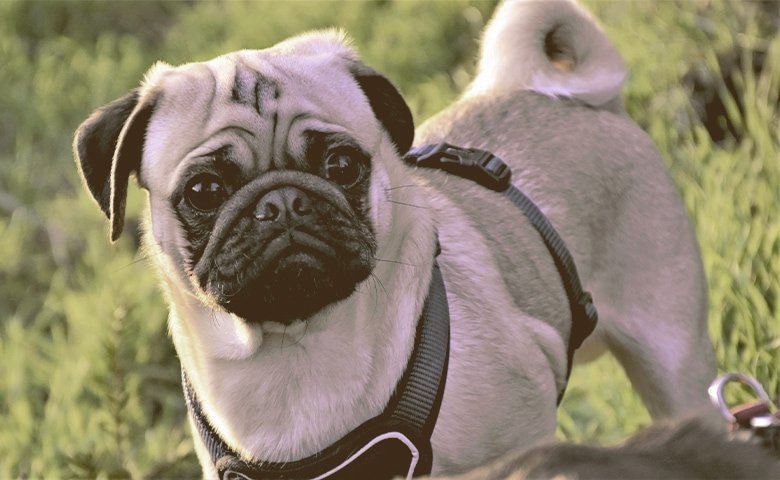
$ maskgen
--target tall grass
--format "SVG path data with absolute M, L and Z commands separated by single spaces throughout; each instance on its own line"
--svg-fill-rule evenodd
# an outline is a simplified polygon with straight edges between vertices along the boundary
M 186 423 L 177 362 L 166 328 L 166 310 L 133 231 L 143 210 L 143 195 L 133 188 L 129 202 L 127 234 L 115 245 L 109 245 L 106 222 L 78 182 L 70 150 L 73 130 L 92 110 L 136 86 L 146 68 L 159 58 L 174 63 L 204 59 L 236 48 L 259 48 L 306 29 L 339 26 L 352 34 L 367 63 L 388 74 L 408 99 L 418 123 L 443 107 L 463 89 L 473 71 L 477 36 L 494 6 L 493 2 L 371 2 L 293 4 L 278 2 L 171 3 L 167 2 L 0 2 L 0 238 L 0 478 L 115 477 L 196 477 L 199 473 Z M 721 370 L 754 373 L 776 397 L 780 391 L 776 365 L 780 364 L 780 148 L 778 139 L 779 43 L 774 26 L 756 4 L 745 2 L 593 2 L 588 3 L 633 71 L 625 92 L 627 110 L 653 137 L 668 162 L 699 235 L 710 286 L 710 328 Z M 561 437 L 611 443 L 649 422 L 649 418 L 614 361 L 607 358 L 577 369 L 559 415 Z M 722 101 L 734 136 L 715 143 L 696 114 L 697 105 L 688 74 L 702 71 Z M 762 70 L 753 69 L 753 58 L 767 51 Z M 728 54 L 737 59 L 727 65 L 721 59 Z M 733 392 L 734 399 L 745 399 L 745 393 Z M 727 86 L 726 78 L 733 78 L 736 89 Z

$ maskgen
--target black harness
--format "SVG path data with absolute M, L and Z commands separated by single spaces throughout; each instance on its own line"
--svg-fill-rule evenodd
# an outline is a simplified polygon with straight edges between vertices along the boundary
M 224 480 L 265 479 L 390 479 L 398 476 L 406 478 L 429 474 L 432 466 L 432 451 L 430 439 L 437 419 L 445 384 L 449 351 L 449 313 L 444 284 L 438 263 L 434 261 L 431 284 L 417 328 L 415 345 L 407 368 L 385 410 L 379 415 L 367 421 L 332 445 L 307 458 L 290 462 L 268 462 L 243 459 L 221 439 L 206 417 L 184 371 L 182 371 L 183 390 L 192 421 L 207 449 L 220 478 Z M 503 193 L 523 212 L 539 233 L 554 260 L 568 298 L 572 314 L 572 323 L 567 353 L 567 382 L 570 375 L 574 352 L 594 329 L 597 322 L 597 313 L 590 294 L 583 290 L 573 261 L 563 241 L 537 206 L 520 191 L 510 183 L 511 171 L 503 161 L 488 151 L 456 147 L 443 143 L 412 148 L 404 158 L 407 163 L 419 167 L 440 169 L 474 181 L 492 190 Z M 558 397 L 559 404 L 565 390 L 565 385 Z

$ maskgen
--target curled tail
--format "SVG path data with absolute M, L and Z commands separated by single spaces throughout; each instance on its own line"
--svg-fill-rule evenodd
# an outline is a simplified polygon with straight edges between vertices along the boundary
M 591 16 L 572 0 L 506 0 L 497 9 L 484 34 L 477 75 L 464 95 L 471 96 L 483 93 L 518 90 L 532 90 L 546 95 L 572 97 L 595 107 L 608 108 L 620 103 L 620 93 L 628 71 L 624 61 Z

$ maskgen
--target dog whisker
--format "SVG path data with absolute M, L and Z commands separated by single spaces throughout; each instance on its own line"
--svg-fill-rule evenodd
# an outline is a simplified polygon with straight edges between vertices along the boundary
M 429 209 L 429 207 L 411 204 L 409 203 L 392 200 L 387 200 L 391 203 L 403 206 L 405 206 L 422 209 Z
M 420 185 L 414 184 L 405 184 L 407 185 L 403 185 L 387 188 L 385 188 L 385 191 L 388 192 L 398 189 L 405 188 L 409 188 L 420 187 Z
M 381 281 L 376 275 L 372 273 L 370 277 L 373 281 L 374 291 L 374 307 L 372 313 L 372 317 L 376 317 L 376 312 L 380 304 L 379 299 L 379 289 L 380 287 L 383 291 L 386 298 L 388 295 L 387 291 Z
M 396 264 L 413 267 L 419 267 L 419 265 L 412 264 L 404 262 L 393 260 L 382 259 L 377 257 L 374 257 L 375 260 L 380 262 L 384 262 Z
M 308 329 L 309 322 L 308 321 L 304 323 L 304 329 L 300 337 L 295 340 L 295 342 L 290 346 L 293 346 L 297 345 L 302 341 L 306 334 Z
M 118 268 L 117 271 L 122 270 L 129 267 L 134 266 L 142 262 L 148 261 L 152 259 L 152 255 L 144 255 L 139 257 L 127 264 L 123 266 Z
M 378 285 L 383 291 L 386 297 L 389 296 L 387 291 L 380 279 L 373 273 L 371 273 L 370 276 L 374 281 L 375 282 L 375 286 Z M 376 293 L 375 293 L 375 296 L 379 296 Z M 375 292 L 378 292 L 378 290 L 375 290 Z
M 148 248 L 141 249 L 145 252 L 127 264 L 117 269 L 120 270 L 136 265 L 142 262 L 150 261 L 156 258 L 161 258 L 165 255 L 160 251 L 151 251 L 151 253 Z

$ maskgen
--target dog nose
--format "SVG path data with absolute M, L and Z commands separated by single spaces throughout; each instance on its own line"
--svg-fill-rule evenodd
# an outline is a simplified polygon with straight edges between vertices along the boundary
M 272 222 L 289 223 L 297 219 L 303 218 L 312 213 L 312 205 L 310 197 L 303 191 L 294 187 L 287 186 L 272 190 L 261 197 L 257 203 L 255 208 L 254 215 L 258 220 Z

